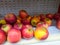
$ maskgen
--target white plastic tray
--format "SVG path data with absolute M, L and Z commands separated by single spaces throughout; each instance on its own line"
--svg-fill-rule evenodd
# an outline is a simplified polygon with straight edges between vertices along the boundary
M 60 41 L 60 30 L 55 27 L 56 26 L 52 26 L 48 28 L 49 34 L 49 35 L 47 39 L 42 41 L 38 40 L 37 40 L 34 38 L 33 38 L 29 40 L 21 39 L 22 40 L 16 43 L 12 43 L 6 42 L 5 43 L 4 45 L 26 45 L 38 43 L 40 43 L 44 42 L 42 43 L 47 42 L 56 41 Z

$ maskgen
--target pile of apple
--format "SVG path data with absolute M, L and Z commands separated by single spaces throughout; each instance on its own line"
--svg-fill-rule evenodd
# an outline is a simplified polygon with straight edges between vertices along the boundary
M 57 27 L 58 27 L 58 29 L 60 29 L 60 17 L 59 17 L 60 15 L 58 16 L 58 14 L 57 15 L 56 14 L 54 15 L 49 13 L 49 14 L 44 15 L 44 14 L 40 14 L 40 15 L 34 15 L 34 16 L 30 16 L 30 15 L 28 15 L 28 13 L 25 10 L 21 10 L 19 11 L 19 15 L 17 16 L 14 13 L 9 13 L 5 15 L 4 18 L 0 20 L 0 44 L 4 43 L 6 41 L 10 42 L 10 43 L 15 43 L 19 41 L 23 38 L 23 39 L 27 39 L 28 40 L 28 39 L 32 39 L 34 36 L 36 39 L 38 39 L 38 40 L 44 40 L 48 38 L 49 33 L 47 28 L 52 25 L 52 19 L 55 19 L 57 21 Z M 34 27 L 35 29 L 33 29 Z M 53 17 L 55 17 L 53 18 Z M 57 17 L 56 16 L 57 16 Z M 59 17 L 59 18 L 58 17 Z M 57 18 L 58 18 L 58 19 Z M 58 21 L 57 20 L 58 20 Z

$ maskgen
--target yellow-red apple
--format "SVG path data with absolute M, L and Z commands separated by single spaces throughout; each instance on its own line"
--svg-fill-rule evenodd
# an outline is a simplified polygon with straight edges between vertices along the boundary
M 46 18 L 45 17 L 44 22 L 48 24 L 48 26 L 51 26 L 52 24 L 52 20 L 48 18 Z
M 6 25 L 2 25 L 1 28 L 1 29 L 7 33 L 12 27 L 10 24 L 4 24 Z
M 36 26 L 40 21 L 40 20 L 37 16 L 33 16 L 31 20 L 31 24 L 32 26 Z
M 49 34 L 48 30 L 44 27 L 39 27 L 41 28 L 36 28 L 36 30 L 34 32 L 34 37 L 39 40 L 43 40 L 47 39 Z

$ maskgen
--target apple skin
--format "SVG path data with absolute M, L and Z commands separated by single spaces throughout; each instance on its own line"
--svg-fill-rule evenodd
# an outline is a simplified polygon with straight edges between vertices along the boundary
M 36 28 L 36 30 L 34 32 L 34 37 L 39 40 L 43 40 L 47 39 L 49 34 L 48 30 L 44 27 L 40 27 L 42 28 Z
M 55 13 L 53 17 L 55 19 L 53 20 L 57 20 L 60 19 L 60 13 Z
M 5 23 L 6 25 L 6 21 L 3 19 L 1 19 L 0 22 L 0 24 L 4 25 Z
M 0 29 L 2 25 L 3 24 L 0 24 Z
M 11 43 L 15 43 L 21 40 L 21 32 L 18 30 L 13 28 L 9 30 L 8 33 L 7 37 L 7 41 Z
M 16 23 L 21 23 L 21 19 L 20 21 L 18 18 Z
M 23 38 L 29 40 L 27 39 L 31 39 L 33 36 L 33 29 L 31 25 L 25 25 L 22 30 L 22 36 Z
M 0 28 L 0 44 L 1 44 L 5 43 L 6 39 L 6 33 L 2 30 Z
M 43 21 L 45 21 L 43 20 L 47 17 L 43 14 L 40 14 L 40 18 L 42 19 L 39 20 Z
M 12 26 L 15 22 L 16 24 L 17 18 L 15 15 L 16 14 L 10 13 L 6 14 L 6 16 L 4 18 L 8 24 L 12 24 Z
M 24 10 L 20 10 L 19 12 L 19 16 L 23 19 L 27 17 L 28 15 L 28 13 Z
M 35 27 L 40 21 L 40 20 L 37 16 L 33 16 L 31 20 L 31 25 Z
M 19 16 L 17 16 L 17 20 L 16 23 L 21 23 L 21 19 L 22 20 Z
M 44 22 L 48 24 L 48 26 L 51 26 L 52 24 L 52 20 L 48 18 L 46 18 L 45 17 Z
M 41 27 L 49 28 L 47 27 L 49 27 L 47 23 L 43 22 L 41 22 L 37 24 L 36 28 Z
M 3 25 L 2 24 L 1 29 L 7 33 L 8 33 L 8 32 L 12 27 L 12 25 L 8 24 L 4 24 L 6 25 Z
M 17 24 L 14 24 L 14 28 L 18 30 L 21 30 L 23 25 L 24 24 L 19 23 L 15 23 Z
M 0 29 L 2 25 L 6 24 L 6 21 L 4 19 L 0 19 Z
M 23 19 L 21 20 L 23 21 L 21 21 L 23 25 L 30 25 L 31 24 L 30 21 L 31 23 L 31 18 L 33 17 L 29 16 L 27 18 Z
M 53 18 L 53 14 L 49 13 L 45 15 L 47 16 L 46 17 L 52 20 Z
M 60 31 L 60 19 L 56 21 L 56 26 Z

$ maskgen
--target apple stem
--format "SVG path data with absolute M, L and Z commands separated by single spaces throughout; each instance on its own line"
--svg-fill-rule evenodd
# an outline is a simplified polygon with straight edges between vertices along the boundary
M 31 29 L 28 30 L 31 31 Z

